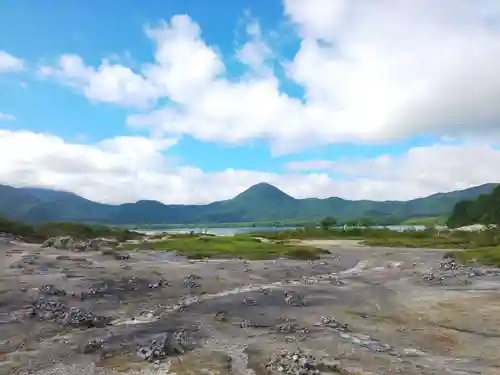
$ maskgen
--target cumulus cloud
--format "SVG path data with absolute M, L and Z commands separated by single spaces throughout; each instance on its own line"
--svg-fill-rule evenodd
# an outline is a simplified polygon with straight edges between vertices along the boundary
M 188 134 L 203 141 L 238 143 L 253 139 L 269 140 L 275 153 L 285 153 L 313 145 L 341 142 L 368 142 L 389 141 L 421 134 L 435 134 L 462 138 L 497 133 L 496 125 L 500 119 L 500 70 L 500 4 L 494 0 L 470 1 L 466 0 L 420 1 L 410 2 L 402 0 L 284 0 L 285 17 L 296 26 L 300 40 L 300 48 L 291 61 L 282 61 L 289 79 L 304 88 L 306 98 L 295 98 L 282 91 L 282 82 L 269 68 L 264 75 L 260 69 L 270 54 L 270 48 L 263 42 L 258 21 L 249 19 L 247 27 L 248 41 L 237 52 L 237 56 L 252 69 L 238 79 L 225 77 L 226 67 L 217 48 L 204 42 L 200 27 L 186 15 L 179 15 L 155 27 L 147 27 L 146 34 L 156 42 L 155 60 L 138 71 L 105 61 L 97 68 L 86 65 L 79 56 L 63 56 L 56 66 L 41 67 L 42 74 L 58 76 L 82 90 L 89 99 L 131 106 L 153 104 L 159 98 L 168 98 L 168 105 L 130 118 L 129 123 L 154 129 L 156 133 Z
M 96 68 L 85 65 L 83 59 L 77 55 L 63 55 L 59 58 L 56 66 L 41 66 L 39 69 L 39 74 L 44 77 L 52 77 L 69 86 L 80 89 L 84 92 L 85 96 L 91 100 L 126 106 L 137 107 L 143 107 L 153 103 L 158 98 L 159 94 L 158 88 L 143 77 L 137 74 L 130 68 L 117 64 L 110 63 L 108 60 L 103 60 L 100 66 Z
M 260 23 L 255 19 L 247 19 L 246 32 L 248 40 L 241 48 L 237 50 L 237 56 L 241 62 L 249 66 L 254 72 L 271 74 L 272 72 L 265 64 L 267 60 L 272 57 L 272 52 L 270 48 L 263 39 Z M 249 14 L 246 18 L 250 18 Z
M 500 161 L 500 150 L 484 143 L 450 144 L 438 143 L 430 146 L 413 147 L 401 155 L 383 155 L 373 158 L 334 160 L 312 160 L 287 163 L 286 170 L 293 172 L 334 172 L 346 179 L 354 179 L 374 189 L 385 188 L 387 192 L 378 191 L 379 196 L 388 199 L 396 195 L 410 197 L 461 189 L 486 183 L 500 181 L 500 172 L 496 172 L 496 166 Z
M 438 145 L 413 149 L 398 157 L 384 156 L 373 159 L 301 164 L 288 164 L 289 172 L 281 174 L 229 169 L 207 173 L 198 168 L 176 162 L 170 156 L 172 147 L 177 143 L 176 139 L 155 139 L 138 136 L 126 136 L 111 138 L 92 144 L 71 143 L 51 134 L 17 131 L 0 130 L 0 148 L 3 152 L 3 161 L 0 165 L 0 183 L 15 186 L 37 186 L 74 192 L 89 199 L 109 203 L 133 202 L 142 199 L 150 199 L 168 203 L 203 203 L 231 198 L 252 185 L 263 181 L 271 183 L 295 197 L 323 197 L 338 196 L 350 199 L 407 199 L 430 194 L 440 191 L 449 191 L 489 182 L 500 181 L 500 151 L 483 144 L 455 145 Z M 331 178 L 328 171 L 335 171 L 342 178 Z
M 4 51 L 0 50 L 0 73 L 17 72 L 22 71 L 24 68 L 24 62 L 23 60 L 8 53 Z
M 0 122 L 1 120 L 6 121 L 15 121 L 17 119 L 16 116 L 13 115 L 8 113 L 4 113 L 0 112 Z

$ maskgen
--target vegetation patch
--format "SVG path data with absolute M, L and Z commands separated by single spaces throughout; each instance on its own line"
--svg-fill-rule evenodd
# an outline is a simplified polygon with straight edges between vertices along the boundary
M 264 241 L 259 239 L 246 236 L 208 236 L 192 234 L 186 237 L 174 236 L 166 240 L 150 242 L 145 242 L 138 244 L 126 244 L 124 248 L 131 249 L 142 249 L 164 251 L 171 251 L 191 259 L 216 258 L 240 258 L 254 260 L 275 259 L 281 257 L 286 257 L 291 259 L 308 260 L 318 259 L 325 251 L 317 248 L 306 246 Z
M 444 257 L 450 257 L 455 259 L 460 262 L 465 264 L 472 263 L 478 263 L 489 266 L 500 267 L 500 246 L 493 247 L 489 247 L 477 249 L 461 251 L 451 251 L 446 253 Z
M 430 217 L 424 217 L 410 218 L 405 220 L 400 223 L 400 225 L 405 226 L 426 226 L 445 225 L 447 220 L 447 216 L 438 216 L 434 217 L 432 216 Z
M 307 227 L 305 228 L 300 228 L 293 230 L 286 230 L 270 232 L 253 232 L 240 235 L 250 237 L 263 238 L 276 241 L 298 240 L 315 239 L 363 239 L 366 232 L 367 231 L 360 228 L 354 228 L 345 230 L 338 228 L 332 228 L 328 229 Z
M 36 242 L 44 242 L 48 237 L 63 236 L 71 236 L 82 240 L 101 237 L 112 237 L 116 238 L 121 242 L 128 240 L 143 238 L 142 234 L 122 228 L 118 228 L 101 225 L 72 223 L 70 222 L 49 222 L 33 226 L 24 223 L 3 218 L 0 218 L 0 232 L 7 233 L 21 237 L 27 241 Z
M 240 236 L 245 236 L 263 238 L 273 241 L 283 241 L 315 239 L 349 239 L 362 240 L 364 245 L 373 246 L 389 247 L 428 248 L 461 249 L 472 249 L 485 247 L 500 246 L 500 232 L 495 229 L 484 230 L 480 231 L 438 230 L 434 229 L 418 230 L 396 231 L 388 229 L 358 228 L 352 228 L 348 229 L 338 228 L 323 229 L 319 228 L 302 228 L 294 230 L 286 230 L 274 232 L 258 232 L 250 233 Z

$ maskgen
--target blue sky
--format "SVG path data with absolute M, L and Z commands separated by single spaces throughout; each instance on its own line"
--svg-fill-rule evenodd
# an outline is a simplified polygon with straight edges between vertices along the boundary
M 496 132 L 500 111 L 494 107 L 500 92 L 500 81 L 496 62 L 500 62 L 499 7 L 494 0 L 471 3 L 464 0 L 436 3 L 427 0 L 411 5 L 403 1 L 360 1 L 361 7 L 344 0 L 191 1 L 108 1 L 92 7 L 87 2 L 54 0 L 51 7 L 39 0 L 6 1 L 0 3 L 0 129 L 5 147 L 12 147 L 10 167 L 0 171 L 0 183 L 18 186 L 33 185 L 74 191 L 91 199 L 113 202 L 153 199 L 177 203 L 202 202 L 227 198 L 256 182 L 266 180 L 296 196 L 342 196 L 347 198 L 403 199 L 476 185 L 496 178 L 486 166 L 465 177 L 460 173 L 466 150 L 484 160 L 485 154 L 497 158 Z

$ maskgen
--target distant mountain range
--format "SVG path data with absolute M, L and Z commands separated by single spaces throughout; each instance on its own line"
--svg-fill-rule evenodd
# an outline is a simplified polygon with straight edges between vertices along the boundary
M 334 216 L 343 220 L 357 219 L 361 217 L 377 218 L 381 221 L 392 219 L 403 220 L 409 218 L 448 215 L 459 200 L 474 199 L 480 195 L 490 193 L 497 184 L 490 183 L 458 191 L 434 194 L 427 197 L 404 201 L 379 201 L 363 200 L 353 201 L 335 197 L 323 199 L 314 198 L 296 199 L 268 183 L 259 183 L 231 199 L 203 205 L 165 205 L 157 201 L 146 200 L 118 205 L 109 205 L 91 201 L 72 193 L 39 188 L 15 188 L 10 186 L 0 185 L 0 214 L 9 218 L 29 222 L 58 221 L 91 222 L 114 224 L 179 224 L 290 221 L 309 221 L 322 219 L 326 216 Z

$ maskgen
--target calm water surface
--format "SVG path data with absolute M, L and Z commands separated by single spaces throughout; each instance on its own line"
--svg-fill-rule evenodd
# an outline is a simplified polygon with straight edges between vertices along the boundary
M 253 232 L 274 232 L 284 230 L 290 230 L 297 229 L 294 227 L 249 227 L 227 228 L 208 227 L 208 228 L 187 228 L 165 229 L 158 228 L 153 230 L 149 230 L 139 231 L 145 233 L 158 233 L 162 232 L 173 233 L 188 233 L 192 231 L 198 232 L 199 231 L 204 231 L 206 229 L 207 233 L 216 235 L 225 236 L 229 236 L 237 234 Z M 422 230 L 426 228 L 423 226 L 387 226 L 388 229 L 399 231 L 406 230 Z M 378 228 L 383 228 L 381 227 L 375 227 Z

